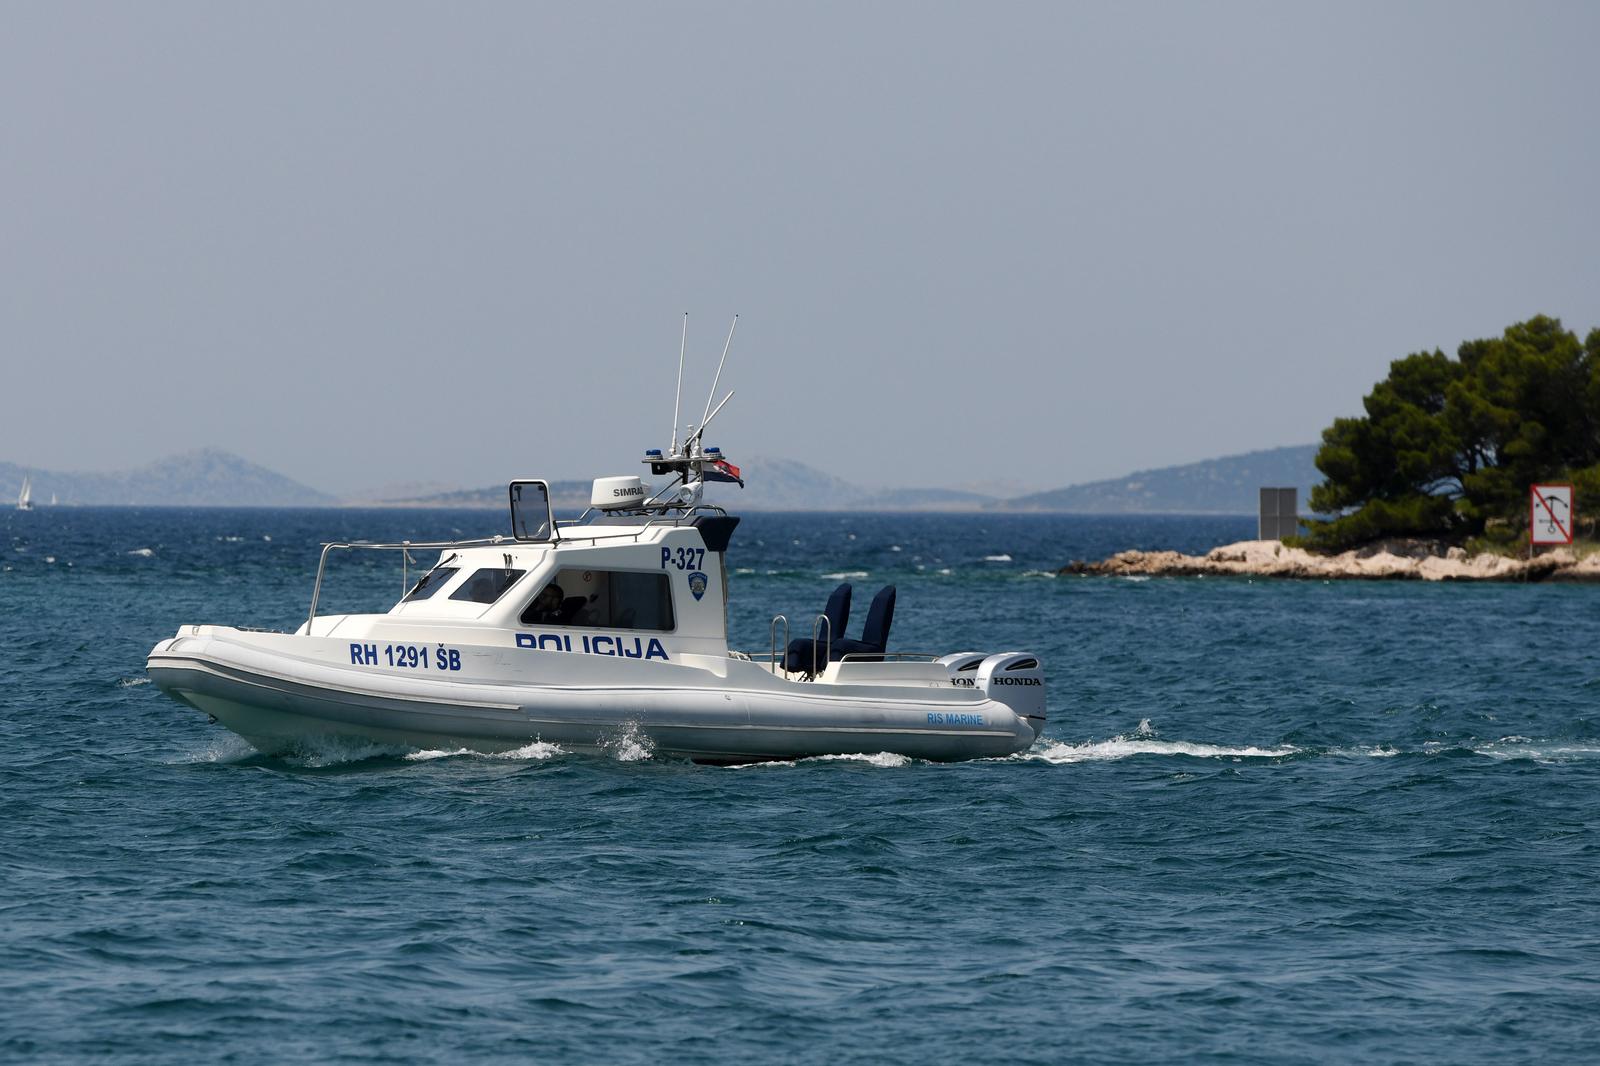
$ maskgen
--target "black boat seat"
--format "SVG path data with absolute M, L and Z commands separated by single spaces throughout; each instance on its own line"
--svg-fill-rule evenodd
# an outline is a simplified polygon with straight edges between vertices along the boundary
M 896 600 L 896 587 L 891 585 L 883 588 L 875 595 L 869 609 L 860 641 L 844 638 L 833 642 L 832 657 L 836 660 L 848 655 L 872 659 L 880 658 L 886 651 Z
M 824 666 L 831 656 L 836 659 L 839 654 L 832 650 L 843 638 L 850 611 L 852 587 L 849 583 L 843 583 L 832 590 L 823 613 L 828 621 L 819 631 L 820 641 L 809 636 L 792 639 L 785 650 L 784 669 L 789 672 L 812 673 L 814 667 Z

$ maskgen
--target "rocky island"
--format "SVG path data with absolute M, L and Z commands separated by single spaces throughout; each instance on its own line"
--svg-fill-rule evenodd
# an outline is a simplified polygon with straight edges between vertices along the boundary
M 1600 552 L 1586 552 L 1564 547 L 1542 552 L 1529 559 L 1484 552 L 1471 555 L 1463 549 L 1424 539 L 1390 539 L 1334 555 L 1322 555 L 1269 540 L 1247 541 L 1220 546 L 1203 555 L 1187 555 L 1174 551 L 1124 551 L 1099 562 L 1074 562 L 1058 570 L 1061 575 L 1154 576 L 1215 576 L 1311 579 L 1403 579 L 1433 581 L 1555 581 L 1600 582 Z

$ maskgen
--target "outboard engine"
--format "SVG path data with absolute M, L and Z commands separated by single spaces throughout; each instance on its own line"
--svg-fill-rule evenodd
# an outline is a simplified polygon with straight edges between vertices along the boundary
M 962 652 L 945 655 L 936 661 L 945 666 L 949 673 L 952 685 L 959 687 L 976 688 L 976 672 L 979 665 L 990 654 L 983 652 Z
M 1008 652 L 991 655 L 981 661 L 976 668 L 975 687 L 991 699 L 1005 704 L 1032 727 L 1036 736 L 1042 733 L 1046 720 L 1045 683 L 1041 663 L 1037 657 L 1029 653 Z

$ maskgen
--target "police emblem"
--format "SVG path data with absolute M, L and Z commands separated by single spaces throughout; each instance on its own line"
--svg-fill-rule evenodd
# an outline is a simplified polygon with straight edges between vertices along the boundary
M 708 579 L 706 573 L 695 571 L 689 574 L 687 579 L 690 591 L 696 601 L 701 600 L 707 589 Z

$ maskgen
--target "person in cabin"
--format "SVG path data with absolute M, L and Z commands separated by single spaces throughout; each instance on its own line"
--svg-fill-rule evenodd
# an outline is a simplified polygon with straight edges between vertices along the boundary
M 562 607 L 565 597 L 562 589 L 558 584 L 552 583 L 544 588 L 536 598 L 529 616 L 530 621 L 534 623 L 557 624 L 561 622 Z

